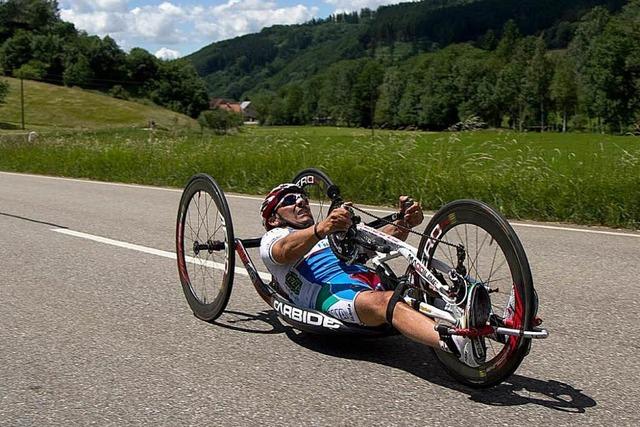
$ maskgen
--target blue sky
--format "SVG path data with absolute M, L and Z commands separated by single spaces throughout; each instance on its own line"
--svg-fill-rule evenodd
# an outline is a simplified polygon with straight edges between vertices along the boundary
M 58 0 L 62 19 L 74 23 L 77 28 L 101 36 L 110 35 L 126 51 L 134 47 L 142 47 L 159 57 L 170 59 L 189 54 L 213 42 L 255 32 L 265 27 L 277 24 L 293 24 L 307 21 L 314 17 L 324 18 L 335 12 L 358 10 L 365 7 L 375 9 L 381 5 L 401 2 L 392 0 Z

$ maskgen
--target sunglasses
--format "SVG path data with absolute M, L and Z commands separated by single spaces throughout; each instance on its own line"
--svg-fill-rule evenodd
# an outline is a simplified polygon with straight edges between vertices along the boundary
M 304 194 L 296 193 L 290 193 L 292 194 L 288 194 L 281 199 L 274 209 L 274 213 L 278 208 L 283 207 L 285 207 L 294 205 L 297 203 L 298 199 L 302 199 L 304 202 L 308 203 L 308 199 Z

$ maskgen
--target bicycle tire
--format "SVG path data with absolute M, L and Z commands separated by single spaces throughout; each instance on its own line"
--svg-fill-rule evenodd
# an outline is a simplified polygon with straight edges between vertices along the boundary
M 327 174 L 320 170 L 315 168 L 307 168 L 297 173 L 291 182 L 303 188 L 309 197 L 312 213 L 316 222 L 318 222 L 325 218 L 331 209 L 331 204 L 332 196 L 339 193 L 339 189 L 333 183 Z
M 417 251 L 430 269 L 435 265 L 434 258 L 446 261 L 449 268 L 457 264 L 455 249 L 434 240 L 439 239 L 455 244 L 463 243 L 467 252 L 466 263 L 467 277 L 494 289 L 490 295 L 492 302 L 492 316 L 502 316 L 513 311 L 508 319 L 512 328 L 523 330 L 530 329 L 535 314 L 532 276 L 526 255 L 518 236 L 503 216 L 487 204 L 473 200 L 458 200 L 445 205 L 435 214 L 425 229 L 425 235 L 422 239 Z M 477 367 L 473 368 L 463 363 L 452 354 L 438 349 L 433 349 L 438 360 L 449 374 L 463 384 L 476 388 L 490 387 L 503 381 L 515 371 L 529 351 L 531 340 L 513 336 L 497 336 L 492 339 L 484 337 L 487 353 L 491 350 L 494 356 L 487 359 Z M 510 289 L 509 294 L 499 291 L 503 281 Z M 505 264 L 508 268 L 500 274 L 508 273 L 504 279 L 496 274 Z M 492 258 L 488 276 L 482 268 L 488 261 Z M 510 301 L 515 301 L 513 310 L 508 312 Z M 485 247 L 489 250 L 488 256 L 480 253 Z M 484 235 L 479 242 L 479 229 Z M 502 263 L 494 270 L 494 265 Z
M 195 316 L 204 321 L 211 322 L 221 315 L 226 307 L 232 290 L 235 265 L 235 244 L 231 214 L 224 193 L 212 177 L 206 174 L 197 174 L 192 177 L 186 185 L 181 198 L 177 217 L 176 234 L 176 251 L 179 276 L 186 299 Z M 207 244 L 214 241 L 224 242 L 224 248 L 220 250 L 203 249 L 195 248 L 199 244 Z

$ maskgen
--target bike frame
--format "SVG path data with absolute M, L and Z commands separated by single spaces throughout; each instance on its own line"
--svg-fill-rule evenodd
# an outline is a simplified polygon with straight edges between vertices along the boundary
M 321 334 L 341 334 L 369 336 L 385 336 L 398 334 L 389 324 L 378 327 L 369 327 L 346 323 L 316 310 L 297 307 L 277 291 L 278 284 L 272 279 L 269 283 L 263 281 L 248 252 L 247 248 L 259 248 L 261 238 L 252 239 L 235 239 L 235 250 L 247 271 L 253 285 L 260 297 L 276 311 L 277 315 L 287 323 L 300 330 Z
M 389 335 L 395 332 L 388 324 L 381 327 L 371 327 L 348 324 L 316 310 L 300 308 L 294 305 L 287 299 L 277 292 L 277 284 L 273 279 L 269 284 L 263 281 L 248 252 L 247 248 L 259 248 L 261 238 L 235 239 L 235 250 L 242 262 L 259 296 L 276 311 L 279 317 L 298 329 L 316 333 L 343 333 L 375 336 L 380 335 Z M 371 260 L 374 266 L 385 265 L 388 261 L 402 256 L 414 270 L 432 290 L 449 300 L 446 293 L 451 289 L 441 283 L 420 259 L 417 253 L 417 249 L 403 241 L 365 224 L 357 224 L 358 233 L 382 239 L 393 248 L 389 253 L 378 252 Z M 546 330 L 539 330 L 527 331 L 503 327 L 489 326 L 477 330 L 461 328 L 459 320 L 455 318 L 451 312 L 443 310 L 425 302 L 417 300 L 409 296 L 404 296 L 403 301 L 419 312 L 431 318 L 443 320 L 451 324 L 451 327 L 445 327 L 447 333 L 454 335 L 473 336 L 484 336 L 494 334 L 498 334 L 531 338 L 545 338 L 549 335 Z M 436 264 L 443 271 L 449 267 L 440 260 L 433 259 L 431 264 Z

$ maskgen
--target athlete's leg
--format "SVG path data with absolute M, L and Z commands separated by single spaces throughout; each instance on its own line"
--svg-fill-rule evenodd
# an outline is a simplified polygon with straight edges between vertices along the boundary
M 393 326 L 404 335 L 413 340 L 432 347 L 440 348 L 440 336 L 434 329 L 435 322 L 431 319 L 414 310 L 404 303 L 400 302 L 395 305 L 393 316 Z M 358 317 L 363 324 L 370 326 L 375 326 L 380 325 L 386 322 L 386 312 L 387 306 L 393 294 L 393 291 L 364 291 L 358 293 L 355 299 L 355 307 Z

